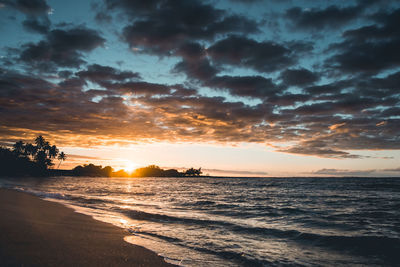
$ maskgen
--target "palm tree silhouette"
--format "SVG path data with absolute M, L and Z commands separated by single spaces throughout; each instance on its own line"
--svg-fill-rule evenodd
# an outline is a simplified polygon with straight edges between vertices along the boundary
M 42 137 L 44 136 L 39 135 L 41 136 L 38 136 L 35 140 L 35 142 L 39 150 L 43 148 L 46 144 L 46 142 L 44 138 Z
M 63 160 L 64 161 L 65 161 L 67 157 L 64 152 L 62 152 L 58 155 L 58 159 L 60 160 L 58 167 L 57 168 L 58 170 L 61 164 Z
M 53 146 L 49 146 L 48 149 L 49 158 L 56 158 L 59 152 L 59 150 L 54 144 Z
M 24 147 L 25 152 L 24 153 L 32 159 L 33 159 L 37 152 L 37 147 L 29 143 Z
M 25 146 L 23 142 L 21 141 L 16 142 L 13 146 L 15 154 L 16 152 L 19 156 L 20 155 L 23 153 Z

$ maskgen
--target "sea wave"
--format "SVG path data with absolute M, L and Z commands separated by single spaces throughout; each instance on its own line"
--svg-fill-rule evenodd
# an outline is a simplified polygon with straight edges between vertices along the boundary
M 131 234 L 166 243 L 165 249 L 154 245 L 153 249 L 171 259 L 185 259 L 185 266 L 198 266 L 208 261 L 212 255 L 221 260 L 223 266 L 235 264 L 247 266 L 294 265 L 395 265 L 400 262 L 400 227 L 398 218 L 400 217 L 400 179 L 309 179 L 305 178 L 253 179 L 236 178 L 214 179 L 172 178 L 164 179 L 146 178 L 135 180 L 123 179 L 57 178 L 38 181 L 34 179 L 0 180 L 0 187 L 15 189 L 36 195 L 42 198 L 57 200 L 76 207 L 93 216 L 111 221 L 115 220 L 116 224 L 130 230 Z M 175 245 L 179 248 L 168 250 L 170 244 Z

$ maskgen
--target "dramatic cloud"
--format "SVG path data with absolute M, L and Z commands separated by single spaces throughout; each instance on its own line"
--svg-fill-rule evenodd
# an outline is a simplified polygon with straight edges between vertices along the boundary
M 312 142 L 305 142 L 307 143 L 302 143 L 298 146 L 287 149 L 282 149 L 278 151 L 283 152 L 284 152 L 288 153 L 306 155 L 312 155 L 324 158 L 359 158 L 361 157 L 357 155 L 353 155 L 347 152 L 338 150 L 330 149 L 332 148 L 326 147 L 323 143 L 323 147 L 317 146 Z
M 321 1 L 309 1 L 301 8 L 296 1 L 277 1 L 237 0 L 228 2 L 157 0 L 144 1 L 132 0 L 105 0 L 89 6 L 80 6 L 87 16 L 75 21 L 75 15 L 66 11 L 65 16 L 49 15 L 51 8 L 45 1 L 3 1 L 1 9 L 5 32 L 14 34 L 0 42 L 3 53 L 0 58 L 0 132 L 6 141 L 13 141 L 31 134 L 45 133 L 63 143 L 78 145 L 84 137 L 90 137 L 87 145 L 166 141 L 171 142 L 208 142 L 230 144 L 241 142 L 262 144 L 284 153 L 340 159 L 364 159 L 374 155 L 359 150 L 400 150 L 400 57 L 398 51 L 400 44 L 400 5 L 396 2 L 357 1 L 328 3 Z M 314 173 L 323 175 L 348 173 L 347 170 L 325 170 Z M 271 10 L 267 18 L 258 14 L 255 9 L 264 10 L 267 6 Z M 54 2 L 55 11 L 63 5 Z M 40 34 L 26 34 L 26 30 Z
M 136 22 L 123 28 L 123 36 L 126 42 L 128 42 L 131 48 L 141 48 L 144 52 L 155 53 L 161 55 L 169 55 L 179 44 L 194 40 L 212 40 L 219 35 L 229 33 L 254 33 L 258 31 L 258 24 L 254 21 L 242 16 L 228 14 L 223 10 L 214 8 L 213 6 L 196 0 L 192 1 L 151 1 L 147 4 L 142 4 L 135 1 L 131 3 L 127 3 L 127 1 L 106 1 L 106 7 L 109 9 L 120 9 Z
M 296 62 L 297 58 L 295 51 L 286 46 L 276 43 L 268 41 L 264 42 L 258 42 L 254 40 L 239 36 L 233 36 L 233 35 L 217 42 L 207 49 L 207 52 L 214 61 L 223 64 L 236 65 L 245 67 L 249 67 L 261 72 L 272 72 L 291 65 Z
M 62 133 L 66 131 L 79 135 L 91 135 L 96 136 L 112 134 L 114 138 L 118 137 L 139 140 L 149 138 L 160 140 L 193 139 L 195 134 L 200 139 L 206 140 L 237 141 L 250 136 L 247 122 L 253 123 L 262 120 L 266 114 L 262 107 L 251 108 L 241 103 L 234 103 L 224 102 L 223 98 L 213 98 L 183 95 L 153 98 L 147 97 L 132 98 L 127 102 L 125 98 L 108 95 L 104 95 L 101 91 L 83 90 L 84 81 L 75 78 L 65 80 L 57 84 L 50 83 L 38 78 L 30 77 L 15 73 L 8 73 L 1 76 L 1 89 L 0 100 L 1 106 L 5 107 L 1 121 L 2 125 L 6 125 L 9 130 L 14 130 L 30 128 L 35 131 L 50 131 L 54 133 Z M 156 93 L 164 94 L 168 88 L 160 86 L 158 90 L 155 84 L 137 83 L 131 84 L 133 90 L 146 91 L 152 95 Z M 96 96 L 100 97 L 97 101 L 93 100 Z M 226 130 L 230 130 L 230 134 L 226 135 Z M 254 137 L 261 141 L 263 137 Z M 36 114 L 43 114 L 39 118 Z M 164 131 L 167 127 L 171 131 Z M 117 90 L 114 88 L 107 88 L 111 90 Z M 97 129 L 95 134 L 92 129 Z
M 51 7 L 47 3 L 46 1 L 42 0 L 18 0 L 14 1 L 4 0 L 0 0 L 0 4 L 4 5 L 4 7 L 9 7 L 17 10 L 21 12 L 26 15 L 26 19 L 22 23 L 23 27 L 27 30 L 32 32 L 36 32 L 41 34 L 45 34 L 49 31 L 51 24 L 50 19 L 49 21 L 48 15 L 51 11 Z
M 315 8 L 309 9 L 305 9 L 298 7 L 291 8 L 286 11 L 286 17 L 292 22 L 292 27 L 300 29 L 312 30 L 316 30 L 333 29 L 343 25 L 357 18 L 363 10 L 362 11 L 362 6 L 339 7 L 334 5 L 332 5 L 324 9 Z
M 24 45 L 19 59 L 35 67 L 48 69 L 54 67 L 54 65 L 64 67 L 78 67 L 85 62 L 83 59 L 83 52 L 89 52 L 104 44 L 105 39 L 101 37 L 97 31 L 81 27 L 78 27 L 67 30 L 56 29 L 49 32 L 45 37 L 45 39 L 37 43 L 29 43 Z
M 398 23 L 400 19 L 400 8 L 388 13 L 379 13 L 375 15 L 375 19 L 379 24 L 364 26 L 357 29 L 345 31 L 343 34 L 344 41 L 331 46 L 333 50 L 339 51 L 327 63 L 327 67 L 332 67 L 344 72 L 355 73 L 367 73 L 374 74 L 382 70 L 389 69 L 400 66 L 400 56 L 397 50 L 400 44 L 400 31 L 398 27 Z
M 50 20 L 46 17 L 45 17 L 41 19 L 35 18 L 30 18 L 23 21 L 23 25 L 26 30 L 43 34 L 47 33 L 50 29 Z
M 319 77 L 318 75 L 306 69 L 302 68 L 303 69 L 288 69 L 285 71 L 281 73 L 281 78 L 283 81 L 283 83 L 289 86 L 303 86 L 311 84 L 317 81 L 318 81 Z
M 114 68 L 107 66 L 103 66 L 98 64 L 94 64 L 87 67 L 87 70 L 84 70 L 77 73 L 78 77 L 85 78 L 91 81 L 95 82 L 100 83 L 103 81 L 115 80 L 119 81 L 123 81 L 127 79 L 135 79 L 140 78 L 140 74 L 136 72 L 126 71 L 121 71 Z
M 276 86 L 272 81 L 272 79 L 267 79 L 261 76 L 218 76 L 220 77 L 215 77 L 206 83 L 208 86 L 223 89 L 227 89 L 232 95 L 241 96 L 260 98 L 265 98 L 270 96 L 274 96 L 279 90 Z
M 14 8 L 28 15 L 38 16 L 42 15 L 46 15 L 51 9 L 49 5 L 47 4 L 45 0 L 0 0 L 0 3 L 6 5 L 4 6 Z

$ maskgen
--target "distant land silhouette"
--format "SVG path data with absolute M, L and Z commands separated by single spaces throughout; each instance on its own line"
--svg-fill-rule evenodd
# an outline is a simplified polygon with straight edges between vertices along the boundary
M 200 176 L 202 172 L 201 168 L 197 169 L 191 168 L 183 172 L 180 172 L 175 169 L 169 169 L 165 170 L 160 168 L 159 166 L 153 165 L 137 169 L 130 174 L 124 170 L 114 171 L 112 167 L 108 166 L 104 167 L 91 164 L 82 166 L 78 166 L 71 170 L 73 176 L 79 176 L 102 177 L 179 177 L 196 176 Z
M 0 177 L 13 177 L 30 176 L 35 177 L 58 176 L 76 176 L 99 177 L 175 177 L 200 176 L 202 173 L 201 168 L 197 169 L 191 168 L 181 172 L 175 169 L 169 169 L 165 170 L 155 165 L 151 165 L 137 169 L 130 174 L 124 170 L 115 171 L 111 166 L 102 167 L 101 165 L 88 164 L 77 166 L 71 170 L 60 170 L 59 168 L 62 162 L 66 160 L 67 156 L 64 152 L 60 152 L 58 148 L 45 140 L 42 136 L 38 136 L 35 140 L 34 144 L 19 141 L 14 144 L 12 148 L 0 147 Z M 52 162 L 59 159 L 57 170 L 52 167 L 56 165 Z

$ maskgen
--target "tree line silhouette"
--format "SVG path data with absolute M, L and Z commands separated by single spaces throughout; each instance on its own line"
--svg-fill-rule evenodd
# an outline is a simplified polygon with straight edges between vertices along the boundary
M 175 169 L 169 169 L 165 170 L 155 165 L 150 165 L 146 167 L 136 169 L 133 173 L 130 174 L 123 170 L 116 171 L 110 166 L 103 167 L 99 165 L 89 164 L 77 166 L 71 170 L 59 170 L 60 164 L 68 158 L 64 152 L 60 152 L 56 145 L 52 145 L 40 135 L 34 140 L 34 144 L 28 143 L 21 141 L 16 142 L 11 148 L 0 147 L 0 176 L 14 177 L 29 176 L 75 176 L 98 177 L 189 177 L 201 176 L 202 172 L 201 169 L 190 168 L 185 171 L 180 172 Z M 57 169 L 53 169 L 55 165 L 54 160 L 59 160 Z
M 165 170 L 155 165 L 150 165 L 146 167 L 136 169 L 135 171 L 130 174 L 123 170 L 115 171 L 109 166 L 103 167 L 99 165 L 97 166 L 93 164 L 89 164 L 87 165 L 79 166 L 75 167 L 72 171 L 72 175 L 77 176 L 102 177 L 175 177 L 200 176 L 202 173 L 201 168 L 197 169 L 191 168 L 185 171 L 181 172 L 175 169 L 169 169 Z
M 52 145 L 48 142 L 40 135 L 35 140 L 34 144 L 28 143 L 21 141 L 16 142 L 11 148 L 0 147 L 0 169 L 1 171 L 0 176 L 47 176 L 51 174 L 50 169 L 56 164 L 52 163 L 55 159 L 59 159 L 58 169 L 62 162 L 66 160 L 67 156 L 64 152 L 60 152 L 58 148 L 54 145 Z
M 175 169 L 170 169 L 164 170 L 159 167 L 160 166 L 153 165 L 151 165 L 146 167 L 137 169 L 133 172 L 131 176 L 134 177 L 174 177 L 195 176 L 200 176 L 202 172 L 201 168 L 197 169 L 191 168 L 183 172 L 180 172 Z

